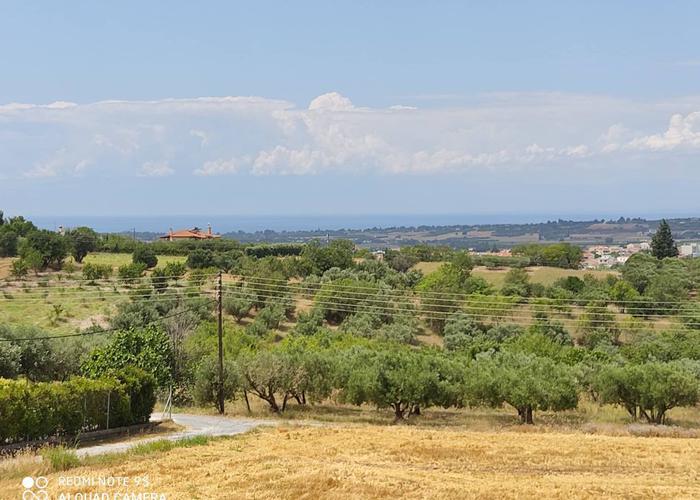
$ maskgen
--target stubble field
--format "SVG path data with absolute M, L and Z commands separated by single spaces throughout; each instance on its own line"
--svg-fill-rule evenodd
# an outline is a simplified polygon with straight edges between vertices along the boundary
M 214 441 L 204 446 L 174 449 L 165 453 L 70 470 L 70 476 L 149 476 L 151 491 L 165 493 L 169 499 L 252 498 L 261 499 L 336 498 L 589 498 L 605 496 L 633 498 L 700 498 L 700 441 L 696 439 L 592 435 L 579 432 L 522 432 L 515 428 L 501 431 L 477 432 L 458 429 L 430 429 L 401 426 L 364 425 L 299 427 L 290 425 L 259 430 L 239 437 Z M 14 498 L 19 489 L 15 481 L 0 481 L 1 498 Z M 57 485 L 59 473 L 49 476 L 49 484 Z M 85 492 L 84 488 L 63 488 L 63 492 Z M 89 491 L 114 493 L 112 489 L 98 487 Z

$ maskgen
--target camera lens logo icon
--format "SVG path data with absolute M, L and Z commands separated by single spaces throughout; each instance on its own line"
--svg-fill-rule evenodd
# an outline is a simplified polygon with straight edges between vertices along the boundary
M 49 500 L 49 495 L 46 489 L 48 485 L 48 478 L 41 476 L 35 478 L 27 476 L 28 477 L 23 478 L 21 483 L 24 489 L 22 496 L 22 500 Z

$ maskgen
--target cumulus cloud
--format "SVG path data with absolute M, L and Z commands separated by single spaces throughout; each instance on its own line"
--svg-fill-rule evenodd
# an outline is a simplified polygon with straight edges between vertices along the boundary
M 468 173 L 500 170 L 528 172 L 547 168 L 568 170 L 583 165 L 604 165 L 607 159 L 620 167 L 639 165 L 639 155 L 648 153 L 671 155 L 700 147 L 700 97 L 641 103 L 608 97 L 554 93 L 505 93 L 476 96 L 467 104 L 432 107 L 401 105 L 373 108 L 360 106 L 336 91 L 315 97 L 305 108 L 286 101 L 256 97 L 209 97 L 147 101 L 105 101 L 89 104 L 58 102 L 47 104 L 0 104 L 0 175 L 7 178 L 33 178 L 71 175 L 92 176 L 104 171 L 122 176 L 309 175 L 327 172 L 399 174 Z M 167 161 L 156 161 L 152 158 L 176 158 L 182 167 L 176 172 Z
M 629 142 L 629 147 L 635 149 L 649 150 L 656 151 L 671 150 L 684 147 L 691 148 L 696 148 L 700 147 L 700 111 L 695 111 L 684 116 L 681 114 L 675 114 L 671 117 L 669 125 L 666 131 L 660 134 L 656 134 L 637 138 Z

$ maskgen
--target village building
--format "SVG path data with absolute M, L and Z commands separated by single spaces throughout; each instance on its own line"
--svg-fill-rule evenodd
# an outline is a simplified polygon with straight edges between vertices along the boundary
M 206 232 L 203 232 L 200 228 L 196 227 L 189 229 L 185 229 L 173 231 L 171 227 L 167 235 L 159 236 L 161 240 L 173 241 L 178 240 L 196 240 L 217 239 L 221 237 L 219 234 L 212 233 L 212 228 L 210 223 Z

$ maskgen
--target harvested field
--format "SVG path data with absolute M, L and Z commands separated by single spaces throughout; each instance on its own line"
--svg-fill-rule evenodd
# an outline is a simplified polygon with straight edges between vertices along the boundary
M 634 498 L 700 498 L 699 469 L 700 443 L 699 439 L 619 437 L 575 433 L 521 432 L 517 429 L 498 432 L 467 432 L 456 428 L 438 430 L 401 426 L 352 425 L 345 427 L 293 427 L 267 429 L 193 448 L 179 448 L 167 452 L 70 470 L 70 476 L 149 476 L 151 491 L 165 493 L 168 499 L 241 498 L 269 499 L 274 498 L 470 498 L 589 498 L 607 496 Z M 1 498 L 17 498 L 18 481 L 0 481 Z M 85 487 L 61 489 L 66 493 L 86 492 Z M 49 476 L 49 484 L 58 485 L 58 473 Z M 114 493 L 107 487 L 97 487 L 89 491 Z M 50 494 L 58 494 L 57 486 Z

